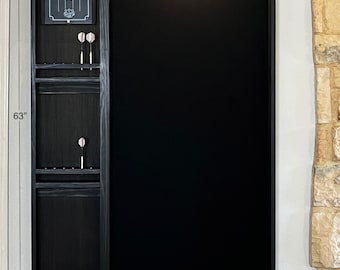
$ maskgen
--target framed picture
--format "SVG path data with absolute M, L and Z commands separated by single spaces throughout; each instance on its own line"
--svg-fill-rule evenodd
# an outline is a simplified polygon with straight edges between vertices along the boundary
M 43 24 L 93 24 L 95 20 L 95 0 L 42 0 L 44 5 Z

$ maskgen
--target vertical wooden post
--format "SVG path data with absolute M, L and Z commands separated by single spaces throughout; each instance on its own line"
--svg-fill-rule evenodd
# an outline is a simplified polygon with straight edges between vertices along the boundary
M 110 167 L 110 155 L 109 151 L 110 147 L 110 136 L 109 132 L 110 128 L 110 123 L 109 119 L 110 111 L 110 93 L 109 70 L 109 11 L 109 0 L 101 0 L 100 8 L 99 12 L 101 20 L 100 21 L 100 34 L 101 38 L 100 43 L 100 53 L 101 73 L 100 77 L 101 81 L 100 102 L 101 112 L 100 128 L 101 154 L 101 160 L 100 164 L 101 170 L 101 199 L 100 216 L 101 223 L 100 236 L 100 240 L 102 244 L 100 254 L 100 270 L 110 270 L 110 241 L 109 243 L 110 235 L 110 209 L 109 205 L 110 191 L 110 173 L 109 175 Z

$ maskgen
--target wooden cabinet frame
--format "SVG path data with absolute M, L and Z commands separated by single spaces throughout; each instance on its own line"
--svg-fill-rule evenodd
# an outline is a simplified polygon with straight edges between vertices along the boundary
M 41 23 L 41 14 L 37 14 L 37 5 L 41 0 L 32 0 L 32 29 L 31 82 L 32 98 L 31 102 L 32 108 L 32 203 L 32 263 L 33 270 L 44 270 L 37 267 L 37 234 L 37 196 L 38 190 L 46 188 L 68 189 L 78 185 L 76 180 L 71 183 L 61 183 L 58 181 L 49 183 L 42 181 L 38 181 L 39 175 L 53 175 L 57 178 L 65 174 L 74 175 L 91 175 L 95 174 L 99 176 L 99 180 L 95 185 L 99 194 L 100 209 L 99 220 L 99 245 L 100 249 L 99 254 L 100 270 L 109 270 L 109 241 L 110 237 L 109 220 L 109 183 L 110 179 L 109 172 L 110 159 L 109 154 L 109 114 L 110 98 L 109 92 L 110 88 L 109 75 L 109 0 L 97 0 L 97 9 L 98 21 L 99 37 L 96 44 L 99 45 L 99 55 L 95 64 L 91 65 L 87 64 L 82 65 L 71 63 L 40 63 L 37 59 L 37 55 L 36 51 L 41 49 L 37 41 L 37 25 Z M 37 97 L 39 91 L 38 87 L 39 83 L 62 84 L 65 82 L 70 83 L 81 83 L 85 86 L 87 83 L 96 82 L 99 86 L 99 137 L 100 135 L 99 154 L 100 166 L 95 170 L 78 170 L 62 169 L 53 171 L 49 169 L 45 170 L 37 167 L 37 145 L 38 145 L 36 128 L 38 123 L 37 112 Z M 99 71 L 95 77 L 69 77 L 67 76 L 57 77 L 46 75 L 42 78 L 37 75 L 42 70 L 48 72 L 48 71 L 69 70 L 89 69 L 90 68 Z M 79 184 L 85 189 L 92 189 L 94 184 L 85 182 Z M 54 25 L 49 25 L 52 32 Z M 68 27 L 73 27 L 73 24 L 69 24 Z

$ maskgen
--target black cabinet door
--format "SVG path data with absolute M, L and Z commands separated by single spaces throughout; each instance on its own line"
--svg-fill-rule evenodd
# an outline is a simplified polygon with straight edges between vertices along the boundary
M 110 0 L 110 36 L 111 130 L 110 134 L 111 206 L 111 269 L 118 270 L 143 269 L 153 270 L 208 269 L 244 269 L 255 266 L 267 269 L 273 266 L 273 209 L 273 139 L 273 45 L 273 1 L 261 0 Z

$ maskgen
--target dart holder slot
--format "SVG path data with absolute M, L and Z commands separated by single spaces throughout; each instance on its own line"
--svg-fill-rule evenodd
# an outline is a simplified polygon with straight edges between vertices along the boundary
M 95 33 L 91 32 L 86 33 L 82 31 L 77 34 L 77 38 L 80 43 L 80 48 L 79 61 L 82 66 L 84 64 L 86 60 L 84 56 L 85 54 L 88 55 L 88 62 L 91 67 L 90 66 L 89 70 L 92 70 L 92 64 L 93 66 L 94 60 L 93 62 L 94 56 L 94 52 L 93 45 L 94 41 L 95 43 L 96 37 Z M 83 70 L 83 67 L 80 69 Z M 88 50 L 85 49 L 89 48 L 88 49 Z

